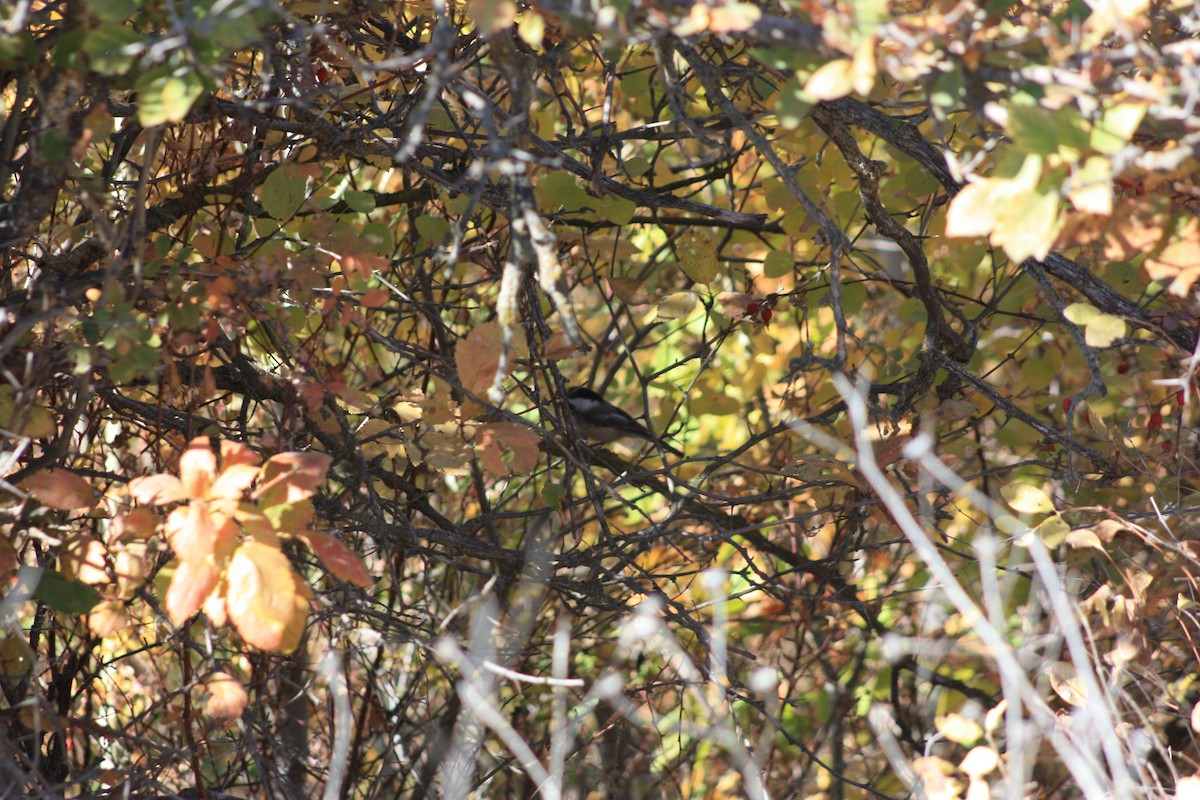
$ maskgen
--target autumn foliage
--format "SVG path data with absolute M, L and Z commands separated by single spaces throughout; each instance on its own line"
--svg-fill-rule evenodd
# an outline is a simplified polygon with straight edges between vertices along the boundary
M 1193 3 L 1140 0 L 1028 3 L 872 0 L 384 2 L 9 2 L 0 39 L 0 785 L 28 797 L 409 797 L 1200 798 L 1198 647 L 1200 472 L 1197 468 L 1200 18 Z M 629 442 L 591 447 L 565 399 L 575 385 L 592 387 L 687 455 Z

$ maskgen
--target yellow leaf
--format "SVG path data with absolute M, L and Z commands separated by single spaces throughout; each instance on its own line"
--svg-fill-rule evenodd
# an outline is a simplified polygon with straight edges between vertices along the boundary
M 995 226 L 998 209 L 992 197 L 991 184 L 988 180 L 980 180 L 965 187 L 951 201 L 946 220 L 946 235 L 953 237 L 969 237 L 989 235 Z
M 217 465 L 216 456 L 212 449 L 209 437 L 202 436 L 192 439 L 179 460 L 179 472 L 184 494 L 191 498 L 204 498 L 215 479 Z
M 1064 317 L 1076 325 L 1081 326 L 1087 325 L 1100 314 L 1099 310 L 1090 304 L 1084 303 L 1072 303 L 1064 308 L 1063 313 Z
M 1020 483 L 1016 484 L 1010 484 L 1001 488 L 1001 494 L 1009 505 L 1017 512 L 1031 514 L 1044 514 L 1053 513 L 1055 509 L 1052 500 L 1046 492 L 1039 487 L 1028 484 Z
M 1077 674 L 1074 665 L 1068 662 L 1059 661 L 1050 665 L 1047 670 L 1051 687 L 1065 703 L 1081 708 L 1087 701 L 1088 694 Z
M 978 746 L 969 751 L 961 763 L 960 768 L 964 773 L 974 778 L 988 773 L 996 769 L 1000 763 L 999 757 L 995 750 L 988 747 Z
M 935 717 L 935 725 L 938 731 L 949 740 L 958 744 L 965 745 L 971 744 L 983 737 L 983 730 L 979 724 L 957 713 L 953 713 L 942 716 Z
M 1111 165 L 1108 159 L 1098 156 L 1090 156 L 1072 177 L 1068 197 L 1078 211 L 1105 216 L 1111 215 L 1113 208 L 1113 195 Z
M 854 92 L 857 79 L 854 61 L 845 57 L 824 64 L 811 74 L 804 87 L 804 92 L 812 98 L 821 101 L 833 101 Z
M 93 635 L 101 637 L 117 632 L 129 624 L 129 618 L 123 603 L 115 600 L 107 600 L 99 603 L 88 613 L 87 622 L 89 630 Z
M 103 585 L 111 582 L 106 567 L 106 559 L 107 551 L 103 544 L 95 537 L 90 535 L 84 535 L 73 538 L 66 542 L 59 556 L 62 574 L 69 579 L 74 579 L 89 585 Z
M 707 233 L 697 228 L 689 228 L 675 241 L 675 250 L 679 265 L 688 278 L 697 283 L 709 284 L 718 276 L 718 259 L 715 245 Z
M 1107 347 L 1126 335 L 1127 329 L 1126 323 L 1119 317 L 1105 313 L 1100 313 L 1085 326 L 1085 339 L 1088 345 L 1101 348 Z
M 698 296 L 692 292 L 675 292 L 660 299 L 656 310 L 658 319 L 685 319 L 696 307 L 698 303 Z
M 746 31 L 752 27 L 762 16 L 761 10 L 756 6 L 749 3 L 739 3 L 735 2 L 709 9 L 709 31 L 713 33 L 730 33 Z

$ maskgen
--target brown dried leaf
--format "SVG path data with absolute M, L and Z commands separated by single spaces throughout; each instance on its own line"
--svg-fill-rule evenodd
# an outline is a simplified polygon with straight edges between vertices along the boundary
M 527 427 L 507 422 L 484 424 L 476 430 L 473 439 L 482 464 L 492 475 L 505 476 L 512 474 L 526 474 L 536 466 L 540 458 L 540 437 Z M 505 453 L 511 454 L 506 461 Z
M 15 548 L 6 538 L 0 537 L 0 585 L 5 585 L 16 571 L 19 561 L 19 556 Z
M 500 325 L 494 321 L 476 326 L 463 340 L 459 341 L 455 349 L 455 359 L 458 372 L 464 388 L 472 394 L 481 395 L 492 385 L 498 366 L 503 344 L 503 334 Z
M 22 483 L 24 488 L 43 505 L 60 510 L 81 510 L 90 508 L 96 503 L 97 497 L 95 490 L 87 480 L 64 469 L 51 468 L 37 473 Z

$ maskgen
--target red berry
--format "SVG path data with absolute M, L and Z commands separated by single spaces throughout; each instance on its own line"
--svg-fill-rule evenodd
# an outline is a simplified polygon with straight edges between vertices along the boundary
M 1147 433 L 1148 437 L 1154 437 L 1161 430 L 1163 422 L 1163 416 L 1160 411 L 1156 410 L 1150 415 L 1147 425 Z
M 328 82 L 330 75 L 329 70 L 322 66 L 315 69 L 315 77 L 318 83 L 323 84 Z
M 1169 454 L 1173 451 L 1173 444 L 1169 439 L 1163 442 L 1162 448 L 1164 453 Z
M 759 315 L 761 320 L 764 324 L 769 323 L 772 316 L 774 312 L 768 307 L 764 307 L 760 309 Z
M 757 302 L 751 302 L 747 304 L 746 311 L 747 315 L 752 316 L 757 315 L 761 305 Z
M 1062 401 L 1062 409 L 1064 413 L 1069 412 L 1071 403 L 1071 397 L 1065 397 Z

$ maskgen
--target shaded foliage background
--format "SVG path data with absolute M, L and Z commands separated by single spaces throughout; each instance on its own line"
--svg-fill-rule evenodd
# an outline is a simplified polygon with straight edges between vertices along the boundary
M 931 796 L 1193 796 L 1195 621 L 1195 311 L 1190 292 L 1199 263 L 1195 10 L 1186 3 L 648 3 L 167 2 L 13 3 L 0 39 L 1 426 L 5 440 L 0 771 L 21 795 L 392 796 L 908 796 L 915 786 Z M 305 535 L 307 514 L 237 527 L 238 541 L 276 540 L 314 591 L 299 647 L 249 647 L 248 627 L 219 618 L 241 571 L 217 559 L 220 588 L 183 602 L 169 592 L 195 544 L 129 483 L 146 474 L 198 475 L 179 455 L 196 435 L 245 444 L 261 460 L 298 450 L 331 457 L 312 523 L 360 554 L 377 583 L 363 590 Z M 561 398 L 570 384 L 590 384 L 673 439 L 689 457 L 595 451 L 581 443 Z M 262 499 L 248 472 L 230 496 L 189 493 L 191 503 Z

